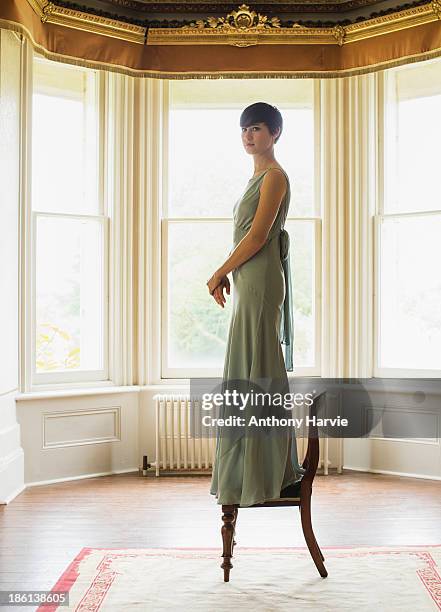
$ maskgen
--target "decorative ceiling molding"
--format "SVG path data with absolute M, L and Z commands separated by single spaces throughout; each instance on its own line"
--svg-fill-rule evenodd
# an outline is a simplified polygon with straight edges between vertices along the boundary
M 215 11 L 228 13 L 233 3 L 229 3 L 224 0 L 196 0 L 176 2 L 169 0 L 155 0 L 154 2 L 141 0 L 108 0 L 112 5 L 134 10 L 141 12 L 146 12 L 150 13 L 167 11 L 176 13 L 187 12 Z M 253 6 L 260 11 L 287 13 L 291 12 L 299 6 L 310 8 L 308 7 L 318 5 L 324 8 L 328 6 L 349 6 L 353 8 L 357 6 L 375 5 L 380 0 L 259 0 L 253 2 Z
M 150 0 L 52 0 L 56 5 L 101 15 L 134 23 L 138 21 L 138 25 L 145 25 L 140 21 L 172 15 L 174 19 L 193 18 L 215 14 L 220 15 L 225 15 L 237 9 L 238 3 L 221 0 L 194 0 L 190 1 Z M 276 15 L 281 18 L 296 15 L 298 19 L 301 14 L 309 13 L 338 14 L 342 19 L 361 14 L 357 9 L 363 9 L 370 8 L 376 11 L 376 16 L 380 15 L 384 9 L 396 11 L 422 4 L 421 0 L 270 0 L 258 0 L 252 2 L 253 10 L 265 15 Z
M 429 4 L 349 25 L 337 25 L 331 28 L 311 28 L 296 24 L 289 28 L 281 28 L 278 21 L 270 21 L 250 10 L 248 6 L 244 5 L 223 19 L 211 18 L 195 22 L 193 26 L 171 29 L 150 28 L 146 44 L 165 45 L 202 44 L 226 44 L 243 47 L 259 44 L 318 44 L 341 45 L 435 21 L 439 18 L 439 5 L 441 0 L 434 0 Z
M 224 17 L 210 17 L 174 27 L 161 28 L 153 27 L 144 27 L 71 9 L 60 7 L 49 0 L 27 0 L 44 23 L 52 23 L 140 44 L 155 45 L 227 45 L 243 47 L 265 44 L 289 45 L 320 44 L 343 46 L 350 43 L 441 20 L 441 0 L 432 0 L 430 3 L 348 25 L 337 24 L 333 27 L 308 27 L 295 23 L 290 27 L 281 27 L 279 17 L 270 17 L 257 13 L 244 4 Z
M 52 23 L 75 29 L 94 33 L 130 42 L 141 44 L 145 44 L 146 32 L 146 28 L 117 20 L 105 18 L 87 13 L 70 9 L 59 7 L 49 0 L 27 0 L 34 10 L 40 16 L 42 23 Z

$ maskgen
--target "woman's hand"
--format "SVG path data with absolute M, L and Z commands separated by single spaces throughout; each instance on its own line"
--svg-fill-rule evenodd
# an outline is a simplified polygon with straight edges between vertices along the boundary
M 212 276 L 207 282 L 206 284 L 207 284 L 210 295 L 213 295 L 213 293 L 215 289 L 220 283 L 223 277 L 219 275 L 216 271 Z
M 230 292 L 230 282 L 227 276 L 220 276 L 215 273 L 210 279 L 207 283 L 208 288 L 210 293 L 218 304 L 223 308 L 226 301 L 223 291 L 225 287 L 228 295 Z

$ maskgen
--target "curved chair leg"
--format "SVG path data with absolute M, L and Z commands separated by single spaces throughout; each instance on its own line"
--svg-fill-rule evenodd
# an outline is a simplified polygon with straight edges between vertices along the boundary
M 323 562 L 325 559 L 321 550 L 319 546 L 315 537 L 315 535 L 313 532 L 313 536 L 314 538 L 315 544 L 319 552 L 320 556 Z M 299 512 L 300 514 L 301 512 L 301 505 L 298 506 Z M 311 528 L 312 530 L 312 527 Z
M 315 535 L 314 537 L 316 546 L 319 552 L 320 556 L 323 562 L 325 559 L 321 550 L 318 544 L 316 538 L 315 540 Z
M 311 517 L 311 501 L 310 493 L 303 496 L 301 494 L 301 503 L 300 510 L 302 527 L 306 543 L 310 552 L 312 558 L 319 572 L 321 577 L 325 578 L 328 574 L 323 562 L 324 558 L 318 545 L 312 528 Z
M 231 562 L 231 558 L 233 554 L 233 541 L 235 522 L 237 515 L 237 508 L 232 505 L 222 505 L 222 515 L 223 525 L 221 530 L 223 542 L 223 555 L 222 553 L 223 561 L 221 567 L 224 571 L 224 582 L 228 582 L 229 578 L 230 570 L 233 566 Z
M 315 534 L 313 534 L 314 536 L 314 541 L 317 549 L 322 560 L 323 561 L 325 560 L 322 552 L 318 544 L 316 539 L 315 538 Z

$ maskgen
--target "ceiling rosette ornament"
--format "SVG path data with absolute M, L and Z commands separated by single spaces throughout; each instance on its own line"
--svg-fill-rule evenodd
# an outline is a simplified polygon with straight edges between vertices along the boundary
M 233 32 L 247 32 L 255 30 L 260 30 L 274 28 L 280 28 L 280 19 L 276 17 L 269 18 L 253 11 L 246 5 L 242 3 L 237 10 L 230 13 L 225 17 L 210 17 L 204 20 L 197 20 L 184 27 L 183 29 L 196 28 L 202 29 L 209 28 L 220 30 L 228 33 Z

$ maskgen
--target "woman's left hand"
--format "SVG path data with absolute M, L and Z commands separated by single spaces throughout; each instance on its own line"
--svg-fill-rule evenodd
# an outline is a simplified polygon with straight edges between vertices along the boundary
M 221 283 L 222 277 L 216 271 L 212 276 L 207 282 L 206 284 L 207 284 L 210 295 L 213 295 L 213 293 L 216 287 Z

